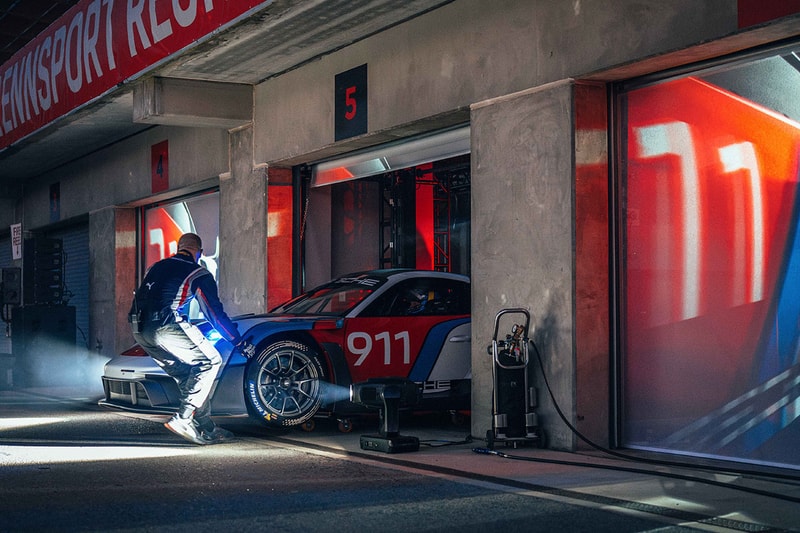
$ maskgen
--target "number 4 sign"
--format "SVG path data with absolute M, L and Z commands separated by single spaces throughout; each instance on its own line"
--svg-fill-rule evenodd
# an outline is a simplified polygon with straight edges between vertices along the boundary
M 151 146 L 151 192 L 156 193 L 165 191 L 169 189 L 169 176 L 168 153 L 168 141 L 166 140 Z
M 337 141 L 367 133 L 367 65 L 365 64 L 335 75 L 335 140 Z

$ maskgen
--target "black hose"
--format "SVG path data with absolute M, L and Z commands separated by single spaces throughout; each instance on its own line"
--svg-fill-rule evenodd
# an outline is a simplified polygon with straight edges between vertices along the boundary
M 699 465 L 687 463 L 662 460 L 641 458 L 613 451 L 595 443 L 585 436 L 568 421 L 555 398 L 545 372 L 540 353 L 532 339 L 529 343 L 533 346 L 546 388 L 556 410 L 559 416 L 562 420 L 573 433 L 584 442 L 597 450 L 622 459 L 664 466 L 679 467 L 714 471 L 724 473 L 765 477 L 770 477 L 793 481 L 800 482 L 800 477 L 787 474 L 775 473 L 770 473 L 759 471 L 740 469 L 717 467 L 710 465 Z
M 718 467 L 636 457 L 614 451 L 597 444 L 585 436 L 569 422 L 560 407 L 549 384 L 540 353 L 534 342 L 530 339 L 529 343 L 533 346 L 546 388 L 556 411 L 563 422 L 578 438 L 593 448 L 614 457 L 634 462 L 663 466 L 703 470 L 722 473 L 774 478 L 795 481 L 800 481 L 797 476 Z M 714 486 L 737 490 L 792 502 L 800 503 L 800 498 L 763 490 L 692 476 L 613 465 L 604 465 L 574 461 L 567 461 L 511 455 L 486 448 L 473 448 L 474 453 L 494 455 L 509 459 L 556 464 L 605 469 L 666 477 L 687 481 L 703 483 Z

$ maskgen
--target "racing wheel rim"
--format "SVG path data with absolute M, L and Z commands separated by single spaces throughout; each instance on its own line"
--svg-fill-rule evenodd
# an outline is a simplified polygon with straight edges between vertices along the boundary
M 315 353 L 303 344 L 291 341 L 284 341 L 272 345 L 265 349 L 254 362 L 256 371 L 250 373 L 249 385 L 251 402 L 253 406 L 266 421 L 286 425 L 297 425 L 312 417 L 319 407 L 321 393 L 320 382 L 323 378 L 323 373 Z

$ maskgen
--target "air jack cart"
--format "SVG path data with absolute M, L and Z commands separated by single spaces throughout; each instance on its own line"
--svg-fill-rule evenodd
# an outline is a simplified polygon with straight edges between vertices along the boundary
M 492 343 L 487 349 L 492 358 L 493 395 L 492 429 L 487 430 L 486 440 L 488 449 L 494 449 L 495 442 L 505 442 L 507 446 L 531 445 L 542 447 L 544 443 L 543 433 L 538 426 L 537 416 L 534 410 L 536 403 L 535 388 L 530 385 L 528 374 L 530 313 L 524 308 L 508 308 L 497 312 Z M 506 334 L 503 340 L 499 339 L 501 323 L 512 324 L 510 334 Z

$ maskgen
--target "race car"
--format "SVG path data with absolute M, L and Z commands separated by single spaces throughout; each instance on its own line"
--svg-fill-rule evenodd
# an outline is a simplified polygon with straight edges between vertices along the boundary
M 334 280 L 294 298 L 265 314 L 235 317 L 240 333 L 257 347 L 250 360 L 238 352 L 205 321 L 197 323 L 208 339 L 214 341 L 224 360 L 212 401 L 212 416 L 249 416 L 271 426 L 305 426 L 313 429 L 313 417 L 337 417 L 341 423 L 364 411 L 366 407 L 350 402 L 350 385 L 378 378 L 400 378 L 417 383 L 422 391 L 415 410 L 462 412 L 470 409 L 471 359 L 470 282 L 467 276 L 441 272 L 400 269 L 386 269 L 354 273 Z M 105 396 L 99 403 L 103 406 L 145 413 L 173 413 L 180 403 L 177 385 L 137 344 L 106 363 L 102 379 Z

